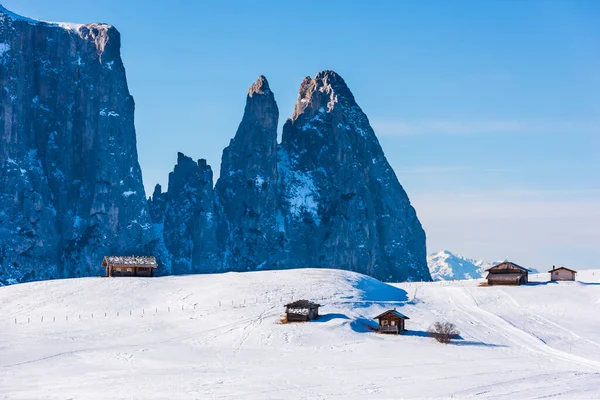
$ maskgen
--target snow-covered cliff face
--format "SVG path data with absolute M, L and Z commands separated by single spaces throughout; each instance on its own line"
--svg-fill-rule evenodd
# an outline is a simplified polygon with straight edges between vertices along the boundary
M 388 163 L 366 116 L 361 110 L 343 79 L 333 71 L 322 71 L 314 79 L 306 78 L 302 83 L 293 115 L 284 126 L 281 144 L 277 145 L 278 108 L 266 78 L 261 76 L 250 88 L 244 116 L 235 136 L 223 153 L 220 177 L 215 186 L 214 209 L 218 223 L 216 246 L 206 246 L 204 242 L 189 241 L 190 234 L 186 232 L 173 233 L 171 229 L 181 229 L 191 223 L 177 224 L 170 229 L 164 221 L 163 237 L 175 260 L 192 248 L 208 259 L 216 260 L 216 270 L 282 269 L 306 267 L 336 268 L 361 272 L 386 281 L 431 280 L 426 261 L 425 234 L 406 194 Z M 180 208 L 189 201 L 186 196 L 171 194 L 171 174 L 166 199 L 166 210 Z M 165 196 L 159 189 L 149 201 L 151 212 L 161 209 Z M 195 221 L 197 231 L 212 232 L 213 226 L 206 221 Z M 173 235 L 186 239 L 175 245 L 170 245 L 168 238 Z M 191 213 L 180 213 L 183 218 L 194 218 Z M 191 269 L 201 270 L 193 259 Z M 162 217 L 154 218 L 154 223 L 160 226 Z
M 0 154 L 0 282 L 15 282 L 47 278 L 93 275 L 101 272 L 100 262 L 105 254 L 122 254 L 143 253 L 152 247 L 152 229 L 143 190 L 141 171 L 138 163 L 134 122 L 134 101 L 129 93 L 120 54 L 120 35 L 114 27 L 104 24 L 81 25 L 48 23 L 24 18 L 11 13 L 0 6 Z

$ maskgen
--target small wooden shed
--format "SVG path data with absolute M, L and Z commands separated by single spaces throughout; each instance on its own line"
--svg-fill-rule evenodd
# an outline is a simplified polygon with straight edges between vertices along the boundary
M 158 267 L 155 257 L 149 256 L 105 256 L 101 265 L 106 269 L 106 277 L 118 277 L 127 276 L 152 277 L 154 274 L 154 269 Z
M 528 283 L 528 275 L 529 271 L 528 269 L 511 262 L 506 261 L 496 265 L 486 270 L 488 272 L 487 279 L 489 285 L 519 285 Z
M 299 300 L 285 305 L 286 309 L 287 322 L 300 322 L 312 320 L 318 318 L 318 308 L 322 305 L 306 300 Z
M 389 310 L 381 314 L 374 318 L 379 321 L 378 332 L 383 333 L 400 334 L 405 331 L 405 323 L 404 321 L 410 319 L 408 317 L 393 309 L 394 310 Z
M 553 269 L 551 271 L 547 271 L 551 274 L 551 281 L 575 281 L 576 279 L 576 271 L 565 267 L 563 267 L 555 268 L 553 265 Z

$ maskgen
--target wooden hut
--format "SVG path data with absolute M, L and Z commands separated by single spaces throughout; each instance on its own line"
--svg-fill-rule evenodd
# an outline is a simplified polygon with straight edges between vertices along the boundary
M 286 316 L 288 322 L 300 322 L 312 320 L 318 318 L 318 308 L 322 305 L 306 300 L 299 300 L 285 305 L 286 309 Z
M 519 285 L 528 283 L 528 276 L 529 270 L 512 262 L 507 261 L 494 266 L 486 270 L 488 272 L 487 279 L 489 285 Z
M 389 310 L 381 314 L 374 318 L 378 320 L 379 324 L 377 332 L 382 333 L 402 334 L 405 330 L 405 323 L 404 321 L 410 318 L 402 314 L 394 309 L 395 310 Z
M 106 277 L 118 277 L 127 276 L 152 277 L 154 274 L 154 269 L 158 267 L 155 257 L 149 256 L 105 256 L 102 262 L 102 266 L 105 267 L 106 273 Z
M 575 281 L 576 279 L 576 271 L 565 267 L 563 267 L 555 268 L 553 265 L 553 269 L 551 271 L 547 271 L 551 274 L 551 281 Z

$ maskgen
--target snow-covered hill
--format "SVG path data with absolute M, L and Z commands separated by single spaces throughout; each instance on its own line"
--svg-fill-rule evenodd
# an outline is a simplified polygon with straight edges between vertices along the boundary
M 429 254 L 427 257 L 428 266 L 433 280 L 438 281 L 476 279 L 484 277 L 484 271 L 494 265 L 494 263 L 490 263 L 483 260 L 477 260 L 454 254 L 447 250 L 436 253 Z
M 186 399 L 203 398 L 272 399 L 291 398 L 318 399 L 413 398 L 471 397 L 504 399 L 549 397 L 575 399 L 598 398 L 600 383 L 600 271 L 582 271 L 578 275 L 579 282 L 547 283 L 548 273 L 529 277 L 535 283 L 520 287 L 478 287 L 478 280 L 388 285 L 362 275 L 338 270 L 303 269 L 297 270 L 149 278 L 87 278 L 29 283 L 0 287 L 0 398 L 13 399 L 81 398 L 90 399 Z M 319 320 L 301 324 L 279 324 L 284 304 L 292 299 L 307 298 L 323 304 Z M 394 306 L 409 317 L 405 336 L 379 335 L 368 329 L 376 325 L 371 318 Z M 440 345 L 425 334 L 428 326 L 436 320 L 455 322 L 462 334 L 454 344 Z

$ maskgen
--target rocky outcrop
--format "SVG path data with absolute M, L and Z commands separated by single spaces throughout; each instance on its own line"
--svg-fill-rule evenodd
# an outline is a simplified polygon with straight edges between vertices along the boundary
M 216 217 L 214 212 L 213 175 L 211 167 L 202 159 L 196 162 L 179 152 L 177 162 L 173 172 L 169 174 L 168 192 L 162 194 L 160 184 L 156 187 L 153 196 L 148 200 L 150 210 L 157 232 L 163 236 L 165 246 L 169 254 L 168 261 L 163 258 L 163 273 L 184 274 L 217 271 L 220 264 L 217 260 Z
M 105 254 L 121 254 L 144 253 L 155 247 L 137 156 L 134 122 L 134 101 L 128 90 L 123 64 L 120 55 L 120 34 L 114 27 L 104 24 L 83 25 L 48 23 L 20 17 L 0 7 L 0 79 L 3 89 L 0 93 L 0 256 L 0 280 L 6 283 L 45 278 L 95 275 L 101 272 L 100 262 Z
M 213 236 L 214 220 L 198 219 L 188 195 L 171 191 L 171 175 L 167 195 L 167 215 L 170 209 L 181 209 L 176 214 L 185 219 L 168 227 L 165 219 L 163 236 L 175 260 L 180 258 L 188 262 L 191 248 L 211 260 L 214 270 L 227 271 L 313 267 L 346 269 L 363 273 L 385 281 L 431 280 L 426 261 L 425 234 L 405 192 L 387 161 L 366 116 L 361 110 L 343 79 L 333 71 L 325 71 L 303 81 L 293 115 L 284 125 L 281 145 L 277 143 L 278 110 L 272 91 L 263 75 L 250 88 L 243 118 L 235 136 L 223 153 L 220 177 L 215 185 L 214 210 L 217 220 L 216 243 Z M 196 188 L 193 162 L 189 160 L 190 166 L 179 178 Z M 188 227 L 195 224 L 197 229 L 210 237 L 201 241 L 189 240 L 194 236 Z M 161 190 L 150 199 L 151 210 L 160 206 Z M 190 270 L 207 271 L 206 266 L 195 265 L 197 256 L 192 258 Z M 209 208 L 209 185 L 203 185 L 205 207 Z M 176 245 L 170 244 L 170 235 L 180 241 Z
M 219 213 L 219 240 L 224 263 L 228 269 L 240 271 L 272 267 L 272 259 L 279 251 L 276 224 L 278 207 L 277 130 L 279 111 L 272 92 L 265 77 L 261 75 L 249 90 L 243 117 L 235 136 L 223 151 L 220 176 L 215 188 Z
M 282 213 L 285 217 L 285 232 L 287 240 L 285 267 L 311 266 L 345 269 L 363 273 L 387 281 L 430 280 L 426 262 L 425 235 L 415 211 L 386 158 L 366 116 L 358 105 L 343 79 L 333 71 L 323 71 L 313 79 L 308 77 L 302 82 L 293 115 L 284 125 L 280 154 L 279 168 L 282 185 Z

